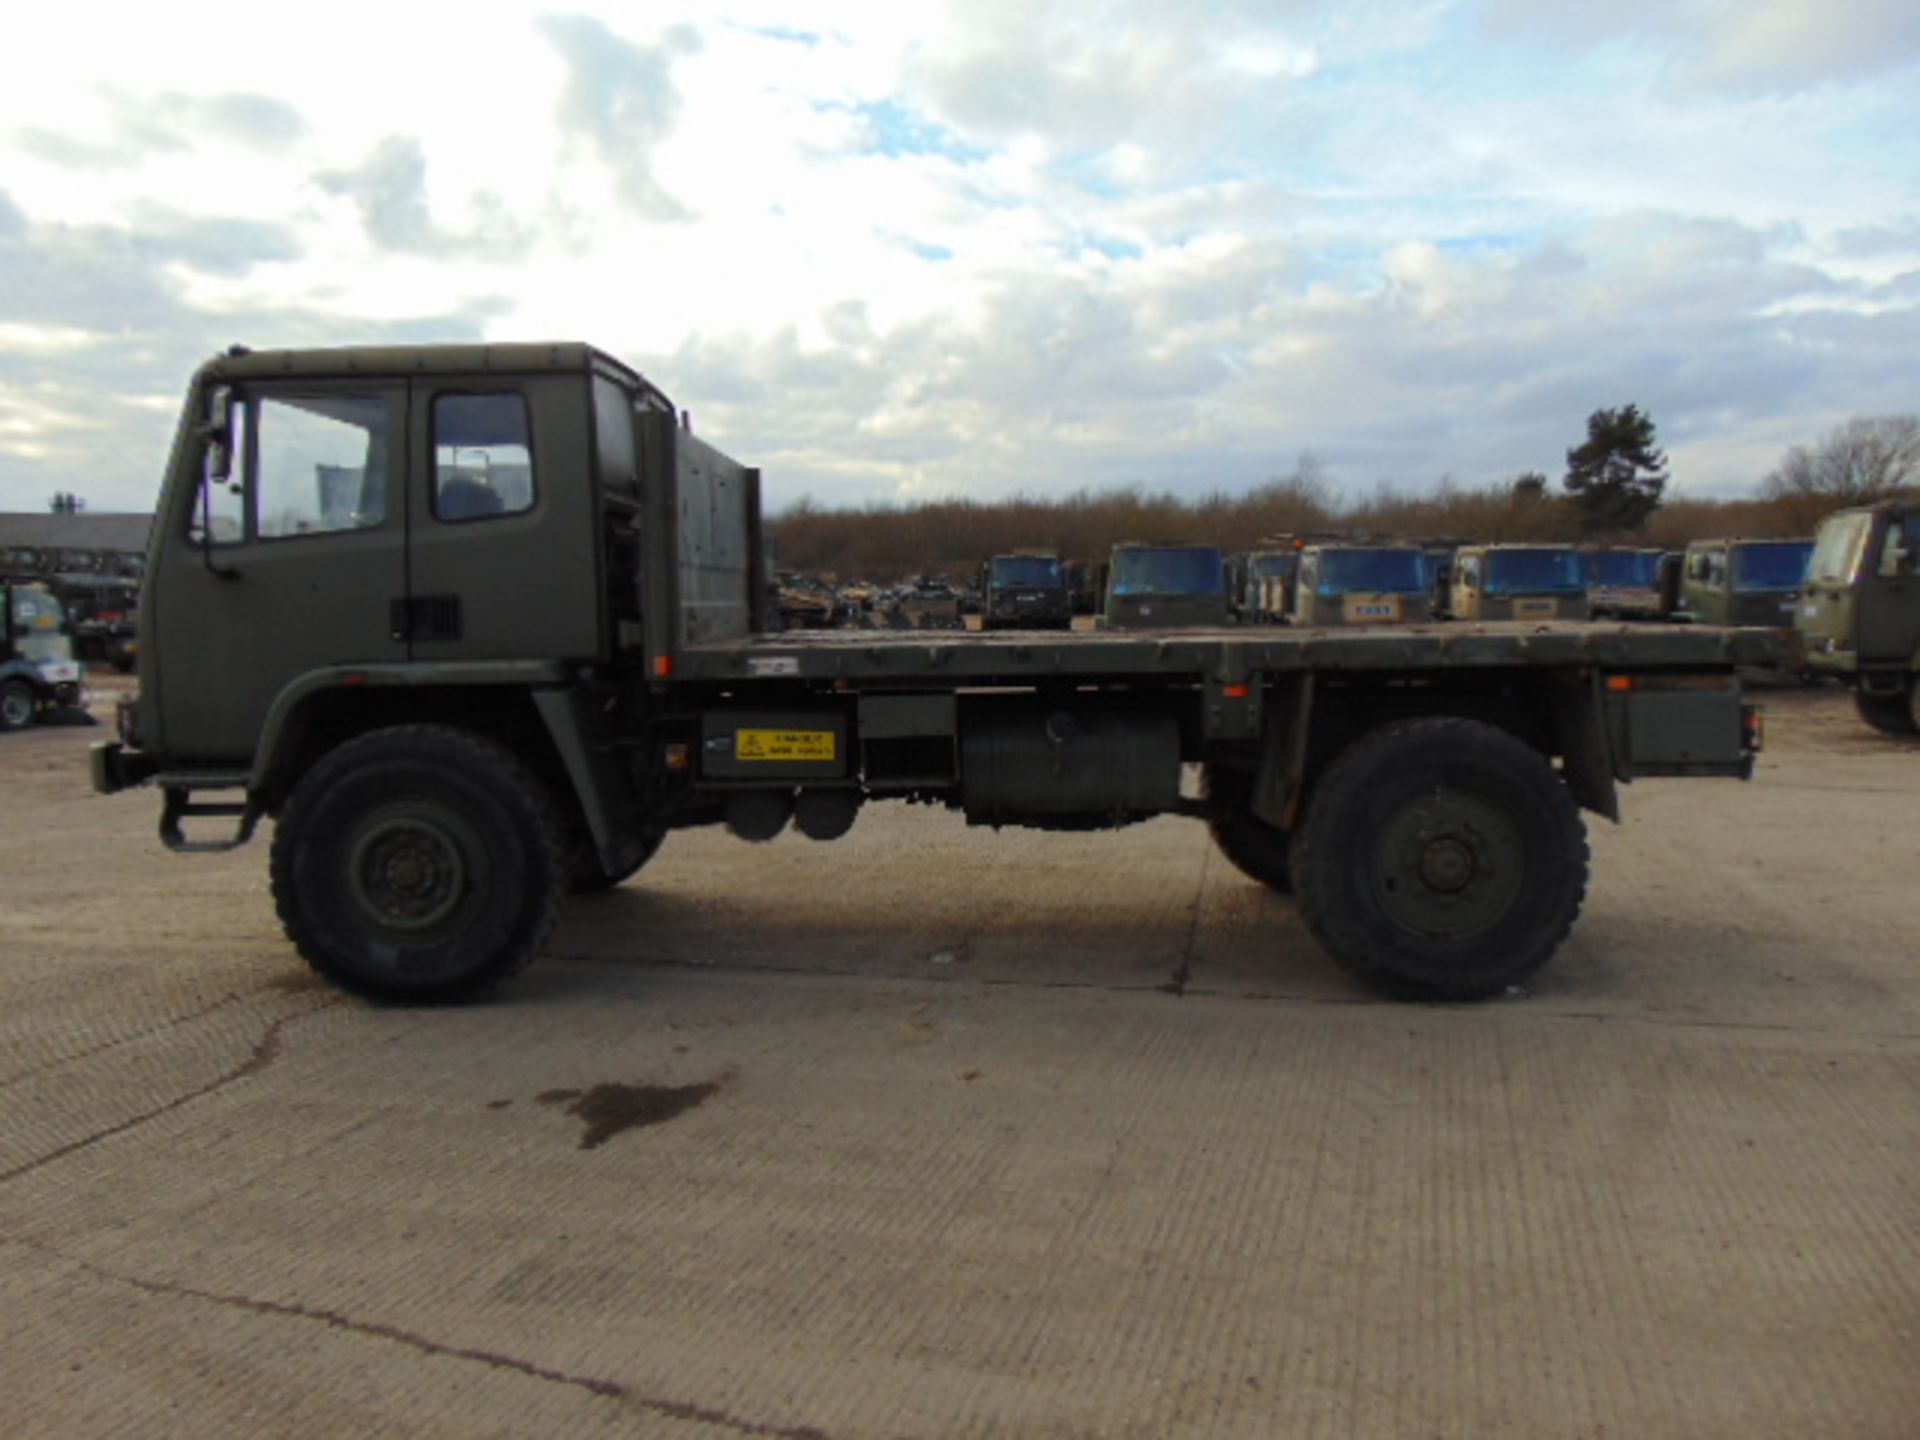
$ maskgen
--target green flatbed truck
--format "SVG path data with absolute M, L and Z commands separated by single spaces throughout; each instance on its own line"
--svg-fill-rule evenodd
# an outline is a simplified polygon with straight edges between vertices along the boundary
M 1748 776 L 1760 737 L 1734 667 L 1787 663 L 1792 637 L 1771 631 L 1509 624 L 1051 633 L 779 634 L 767 613 L 757 474 L 695 437 L 659 389 L 606 354 L 576 344 L 229 352 L 194 375 L 174 442 L 146 570 L 138 692 L 120 708 L 120 737 L 93 752 L 98 790 L 157 789 L 162 840 L 177 851 L 233 848 L 270 817 L 272 895 L 290 940 L 323 977 L 370 997 L 428 1002 L 483 992 L 538 953 L 566 895 L 620 884 L 677 828 L 723 823 L 746 839 L 844 834 L 865 804 L 891 799 L 944 803 L 973 824 L 1084 831 L 1174 814 L 1203 821 L 1234 866 L 1297 901 L 1324 948 L 1364 979 L 1398 995 L 1464 1000 L 1502 992 L 1544 964 L 1574 923 L 1588 881 L 1583 809 L 1618 818 L 1617 785 L 1644 776 Z

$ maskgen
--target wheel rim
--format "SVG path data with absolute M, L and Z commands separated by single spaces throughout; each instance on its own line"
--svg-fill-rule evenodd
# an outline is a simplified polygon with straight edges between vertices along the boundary
M 472 833 L 456 817 L 436 807 L 420 804 L 401 804 L 382 809 L 368 818 L 355 832 L 346 858 L 347 891 L 365 915 L 383 929 L 414 934 L 432 929 L 450 919 L 473 889 L 474 873 L 470 857 L 479 853 Z
M 11 686 L 0 692 L 0 716 L 9 728 L 21 728 L 32 721 L 34 705 L 32 696 L 17 686 Z
M 1401 805 L 1384 823 L 1374 848 L 1374 887 L 1382 910 L 1398 927 L 1431 940 L 1465 940 L 1494 927 L 1519 897 L 1524 876 L 1523 849 L 1519 828 L 1497 807 L 1477 795 L 1442 788 L 1416 797 Z

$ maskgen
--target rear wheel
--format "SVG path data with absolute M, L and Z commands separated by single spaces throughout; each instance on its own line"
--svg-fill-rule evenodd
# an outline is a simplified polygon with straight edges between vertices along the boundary
M 1920 677 L 1914 677 L 1903 691 L 1890 694 L 1871 694 L 1864 690 L 1855 690 L 1855 700 L 1858 713 L 1867 724 L 1885 733 L 1899 735 L 1912 735 L 1920 732 Z
M 1209 832 L 1222 854 L 1242 873 L 1284 895 L 1293 891 L 1289 867 L 1290 840 L 1287 832 L 1270 825 L 1253 814 L 1250 807 L 1254 775 L 1248 771 L 1210 764 L 1203 767 L 1201 778 L 1202 794 L 1207 801 L 1226 807 L 1230 815 L 1208 821 Z
M 1315 937 L 1358 978 L 1399 997 L 1466 1001 L 1493 995 L 1526 978 L 1544 964 L 1568 933 L 1584 899 L 1588 854 L 1584 826 L 1569 791 L 1545 759 L 1530 746 L 1490 724 L 1455 718 L 1425 718 L 1390 723 L 1355 742 L 1326 768 L 1292 844 L 1292 876 L 1304 916 Z
M 0 684 L 0 731 L 10 731 L 29 727 L 34 721 L 38 707 L 38 699 L 32 687 L 21 679 L 12 679 Z
M 564 846 L 553 803 L 546 789 L 505 747 L 470 732 L 423 724 L 376 731 L 346 743 L 320 760 L 297 784 L 278 820 L 271 861 L 273 893 L 287 935 L 317 972 L 348 991 L 384 1001 L 433 1002 L 467 998 L 490 989 L 524 969 L 553 929 L 563 891 Z

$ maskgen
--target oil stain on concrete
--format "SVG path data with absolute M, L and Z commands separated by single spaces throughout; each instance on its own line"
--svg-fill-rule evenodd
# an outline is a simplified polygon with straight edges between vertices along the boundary
M 606 1082 L 587 1089 L 551 1089 L 534 1097 L 540 1105 L 565 1106 L 565 1113 L 579 1117 L 585 1125 L 579 1148 L 594 1149 L 627 1130 L 664 1124 L 695 1108 L 719 1091 L 729 1076 L 697 1084 L 674 1086 Z

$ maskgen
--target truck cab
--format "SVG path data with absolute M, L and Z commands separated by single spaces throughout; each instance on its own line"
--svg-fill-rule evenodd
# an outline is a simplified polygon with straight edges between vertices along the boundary
M 1292 544 L 1262 546 L 1235 557 L 1232 569 L 1233 602 L 1238 619 L 1254 624 L 1275 624 L 1284 622 L 1292 612 L 1294 579 L 1300 563 L 1301 546 Z
M 1836 676 L 1853 688 L 1862 717 L 1877 729 L 1896 734 L 1920 734 L 1920 501 L 1910 499 L 1839 511 L 1824 520 L 1817 531 L 1794 624 L 1804 639 L 1807 663 L 1812 672 Z
M 1661 566 L 1663 552 L 1653 549 L 1603 547 L 1588 551 L 1588 611 L 1593 618 L 1651 620 L 1664 618 L 1666 611 L 1662 601 Z
M 1115 629 L 1223 626 L 1231 621 L 1223 551 L 1215 545 L 1131 542 L 1115 546 L 1109 566 L 1102 626 Z
M 980 582 L 982 629 L 1070 629 L 1074 609 L 1065 566 L 1060 556 L 1050 551 L 1023 551 L 994 556 L 981 566 Z
M 1464 620 L 1527 620 L 1584 619 L 1588 608 L 1585 558 L 1572 546 L 1511 545 L 1493 544 L 1463 547 L 1456 552 L 1449 610 L 1453 618 Z
M 1811 540 L 1714 539 L 1691 542 L 1683 554 L 1679 619 L 1714 625 L 1744 625 L 1783 628 L 1792 626 L 1813 544 Z
M 1431 574 L 1422 550 L 1410 546 L 1313 545 L 1300 552 L 1292 615 L 1295 624 L 1314 626 L 1399 623 L 1425 621 L 1431 618 Z
M 31 725 L 47 710 L 78 705 L 82 697 L 81 675 L 65 609 L 50 587 L 42 583 L 0 580 L 0 614 L 5 616 L 4 632 L 0 634 L 0 731 L 21 729 Z

